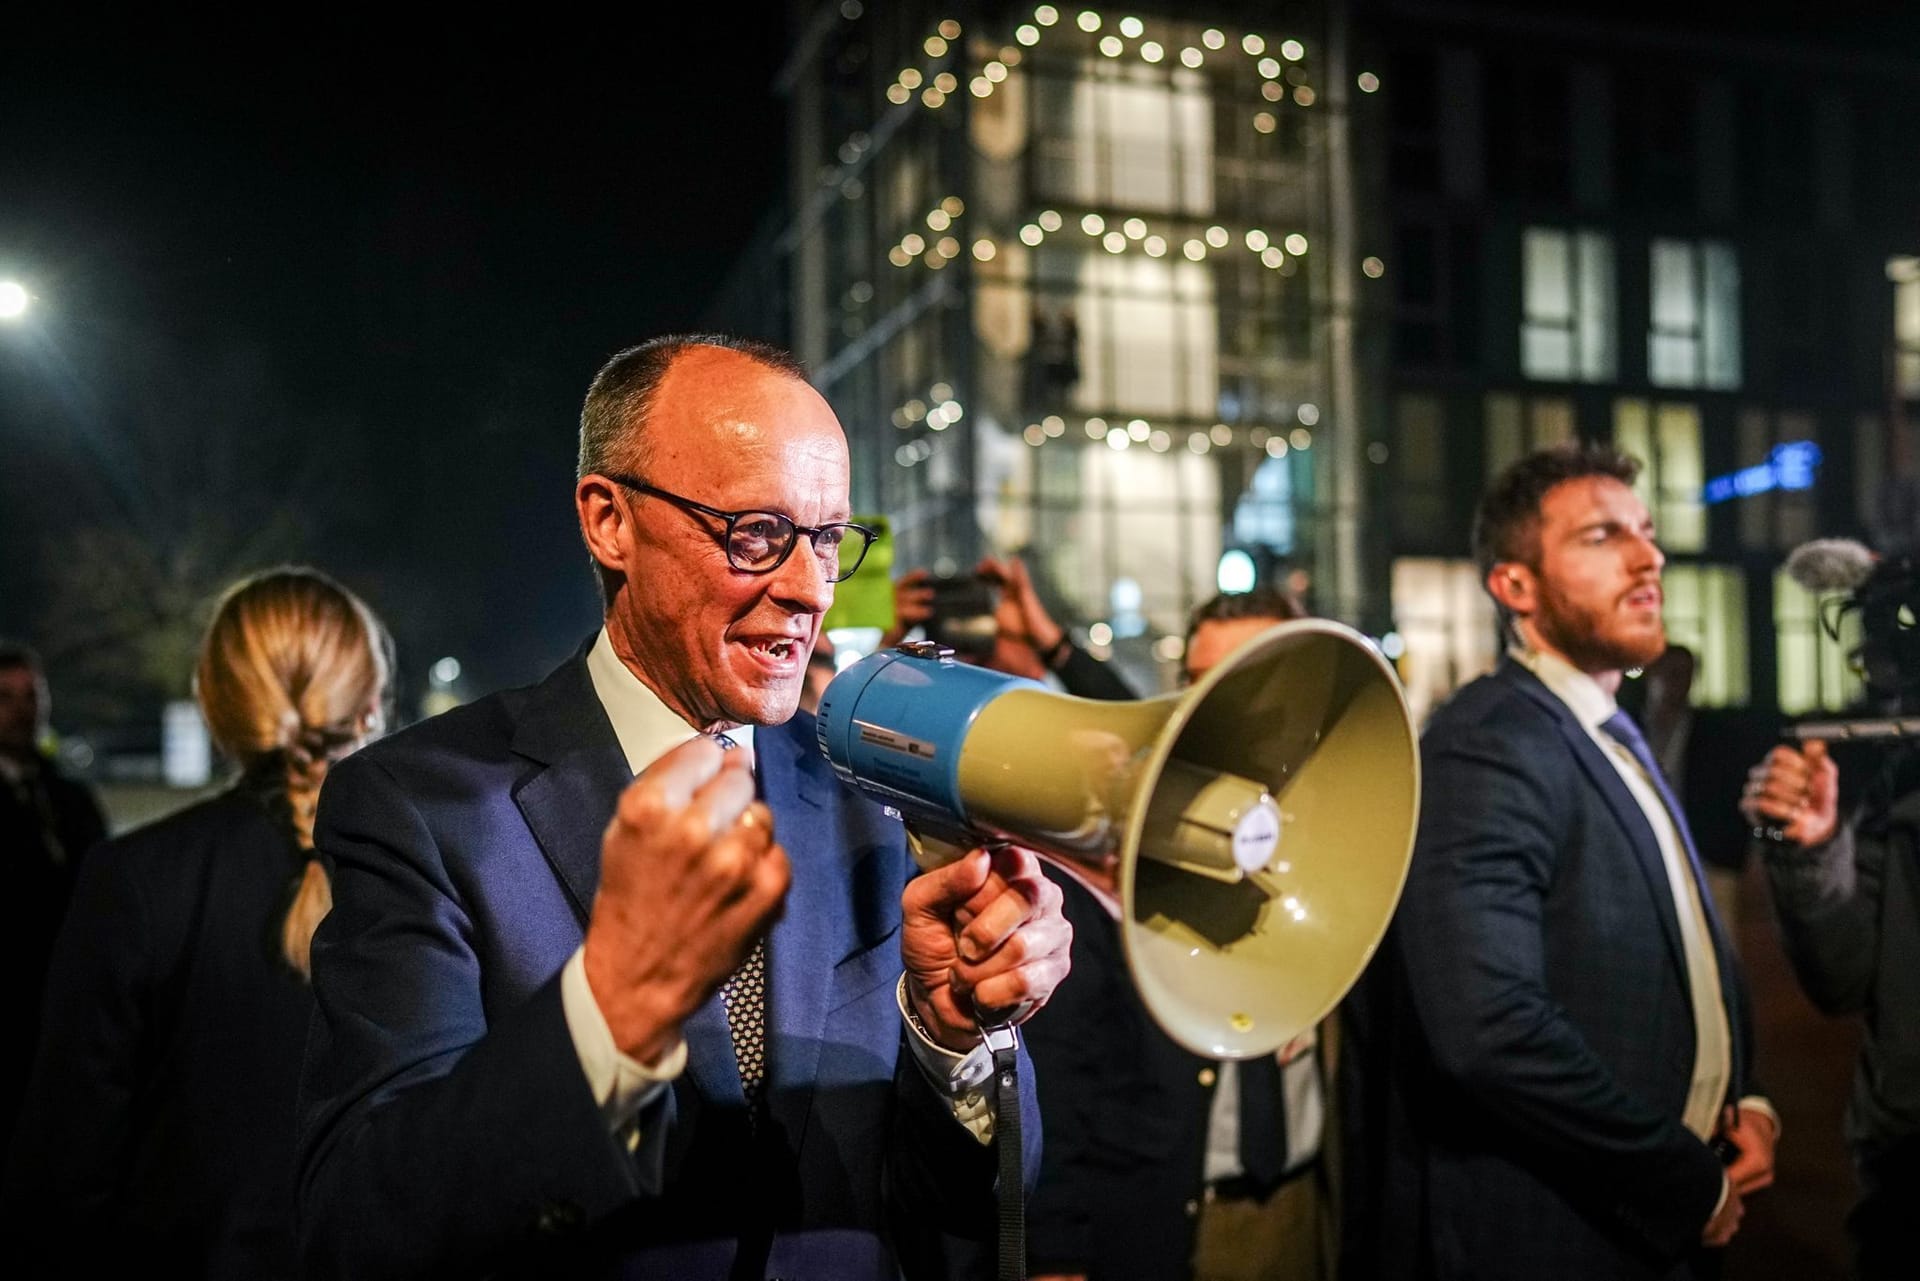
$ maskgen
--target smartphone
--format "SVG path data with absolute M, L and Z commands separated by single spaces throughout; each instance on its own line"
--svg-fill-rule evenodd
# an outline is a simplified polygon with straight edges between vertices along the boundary
M 982 661 L 991 655 L 998 630 L 994 615 L 997 604 L 998 585 L 993 582 L 973 575 L 934 577 L 930 585 L 932 589 L 931 614 L 925 626 L 927 638 L 954 650 L 960 656 Z

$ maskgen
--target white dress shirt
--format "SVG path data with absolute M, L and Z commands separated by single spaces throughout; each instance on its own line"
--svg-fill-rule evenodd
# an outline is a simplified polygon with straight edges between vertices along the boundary
M 1312 1028 L 1291 1047 L 1296 1055 L 1281 1065 L 1282 1114 L 1285 1119 L 1286 1156 L 1281 1177 L 1288 1177 L 1302 1169 L 1320 1154 L 1326 1123 L 1326 1099 L 1322 1084 L 1318 1030 Z M 1237 1064 L 1230 1060 L 1217 1064 L 1217 1080 L 1210 1104 L 1203 1179 L 1210 1184 L 1245 1174 L 1240 1158 L 1239 1088 Z

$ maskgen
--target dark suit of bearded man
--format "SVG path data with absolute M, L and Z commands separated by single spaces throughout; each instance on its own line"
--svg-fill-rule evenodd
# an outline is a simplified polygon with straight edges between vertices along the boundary
M 1361 1274 L 1392 1278 L 1643 1281 L 1711 1274 L 1751 1195 L 1771 1181 L 1775 1116 L 1751 1091 L 1751 1030 L 1738 960 L 1717 922 L 1680 809 L 1643 739 L 1613 700 L 1624 669 L 1648 663 L 1664 646 L 1659 552 L 1648 511 L 1632 489 L 1634 461 L 1599 446 L 1546 450 L 1515 463 L 1483 497 L 1475 539 L 1492 596 L 1514 626 L 1514 647 L 1494 672 L 1465 686 L 1434 716 L 1422 738 L 1422 815 L 1410 872 L 1386 951 L 1368 978 L 1364 1007 L 1389 1010 L 1389 1088 L 1367 1095 L 1382 1108 L 1367 1161 L 1384 1214 L 1352 1263 Z
M 1417 1230 L 1372 1244 L 1382 1252 L 1419 1251 L 1425 1262 L 1382 1269 L 1382 1276 L 1629 1277 L 1679 1276 L 1720 1193 L 1722 1166 L 1714 1151 L 1680 1123 L 1693 1065 L 1692 1010 L 1672 900 L 1651 831 L 1626 787 L 1574 716 L 1531 674 L 1510 661 L 1444 707 L 1423 737 L 1423 817 L 1415 860 L 1389 947 L 1403 983 L 1396 1043 L 1392 1221 Z M 1743 984 L 1725 938 L 1713 939 L 1733 1043 L 1732 1098 L 1746 1092 L 1751 1046 Z

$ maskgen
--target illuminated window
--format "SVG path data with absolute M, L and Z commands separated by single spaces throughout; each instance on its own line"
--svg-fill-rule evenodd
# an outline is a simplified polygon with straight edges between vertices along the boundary
M 1864 685 L 1846 657 L 1861 643 L 1858 612 L 1849 612 L 1839 618 L 1839 639 L 1828 636 L 1820 618 L 1820 600 L 1780 571 L 1774 577 L 1774 620 L 1777 637 L 1777 694 L 1781 711 L 1791 716 L 1818 709 L 1842 710 L 1864 698 Z
M 1698 658 L 1692 690 L 1692 702 L 1697 706 L 1744 706 L 1749 700 L 1745 578 L 1739 566 L 1699 564 L 1676 565 L 1670 562 L 1662 573 L 1668 641 L 1690 647 Z
M 1395 484 L 1392 508 L 1398 535 L 1404 543 L 1430 546 L 1437 540 L 1455 535 L 1449 498 L 1447 456 L 1443 402 L 1438 395 L 1410 393 L 1399 396 L 1395 402 L 1395 445 L 1391 454 Z
M 1028 99 L 1028 77 L 1021 71 L 1008 72 L 984 99 L 976 92 L 968 110 L 968 126 L 975 150 L 991 173 L 991 167 L 1014 163 L 1030 143 L 1030 115 Z M 987 188 L 976 188 L 987 195 Z
M 1604 382 L 1614 379 L 1616 370 L 1614 269 L 1611 238 L 1601 232 L 1530 228 L 1523 235 L 1523 316 L 1520 335 L 1522 372 L 1529 378 L 1568 381 Z
M 1295 532 L 1295 517 L 1293 501 L 1293 460 L 1289 458 L 1268 458 L 1257 467 L 1247 490 L 1236 503 L 1232 521 L 1234 540 L 1244 544 L 1260 543 L 1280 553 L 1293 551 Z
M 1572 442 L 1576 437 L 1576 421 L 1572 402 L 1562 397 L 1523 397 L 1509 393 L 1491 393 L 1485 403 L 1487 444 L 1486 453 L 1487 472 L 1490 478 L 1524 455 L 1545 447 Z
M 1886 271 L 1894 286 L 1894 327 L 1893 344 L 1894 376 L 1899 395 L 1906 398 L 1920 398 L 1920 257 L 1901 256 L 1888 259 Z
M 1103 62 L 1074 77 L 1035 76 L 1035 126 L 1043 131 L 1035 174 L 1037 194 L 1045 199 L 1071 203 L 1205 214 L 1213 210 L 1214 110 L 1203 75 L 1178 69 L 1153 79 L 1125 77 L 1121 64 Z
M 1476 567 L 1471 560 L 1427 558 L 1399 558 L 1392 564 L 1391 587 L 1393 618 L 1406 647 L 1397 663 L 1416 724 L 1422 724 L 1430 710 L 1461 684 L 1491 669 L 1498 658 L 1499 643 L 1494 607 L 1483 588 Z
M 1216 416 L 1220 385 L 1218 337 L 1213 275 L 1205 264 L 1127 254 L 1054 250 L 1045 245 L 1035 254 L 1039 291 L 1035 304 L 1035 366 L 1044 377 L 1033 402 L 1038 411 L 1078 410 L 1084 413 L 1209 420 Z
M 1139 609 L 1151 631 L 1182 631 L 1187 608 L 1212 594 L 1221 545 L 1219 470 L 1211 460 L 1185 451 L 1158 453 L 1140 445 L 1117 451 L 1101 444 L 1078 447 L 1057 443 L 1040 449 L 1039 501 L 1035 511 L 1032 555 L 1042 564 L 1047 579 L 1066 598 L 1076 621 L 1087 622 L 1108 617 L 1114 584 L 1130 578 L 1143 590 Z
M 1649 381 L 1657 386 L 1733 390 L 1741 384 L 1740 328 L 1740 275 L 1736 253 L 1727 242 L 1655 239 L 1650 246 L 1651 321 L 1649 333 Z
M 1707 525 L 1702 493 L 1704 481 L 1698 407 L 1683 403 L 1658 403 L 1650 407 L 1643 399 L 1620 399 L 1614 406 L 1614 444 L 1644 463 L 1634 488 L 1651 512 L 1661 547 L 1670 551 L 1700 551 L 1706 546 Z

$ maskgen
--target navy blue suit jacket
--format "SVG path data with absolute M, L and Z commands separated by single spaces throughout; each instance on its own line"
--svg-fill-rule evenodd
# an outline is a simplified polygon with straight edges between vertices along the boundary
M 690 1061 L 682 1077 L 641 1115 L 636 1153 L 611 1135 L 589 1091 L 563 1016 L 558 974 L 582 939 L 598 881 L 601 835 L 630 773 L 580 658 L 537 686 L 494 696 L 429 721 L 358 753 L 334 769 L 323 792 L 317 841 L 334 862 L 335 906 L 314 941 L 316 1019 L 302 1091 L 301 1227 L 309 1263 L 321 1274 L 358 1278 L 515 1273 L 546 1276 L 873 1278 L 991 1272 L 994 1155 L 963 1130 L 911 1061 L 896 1003 L 902 887 L 913 871 L 899 822 L 839 784 L 816 748 L 811 717 L 756 733 L 757 777 L 795 871 L 784 915 L 769 939 L 769 1125 L 753 1135 L 718 994 L 685 1025 Z M 1026 1133 L 1039 1133 L 1029 1101 Z
M 1386 956 L 1368 982 L 1389 984 L 1391 1078 L 1384 1132 L 1384 1224 L 1373 1237 L 1379 1275 L 1455 1278 L 1640 1278 L 1682 1275 L 1721 1190 L 1722 1164 L 1679 1120 L 1689 1090 L 1696 1040 L 1676 910 L 1652 827 L 1608 759 L 1557 696 L 1511 660 L 1465 688 L 1437 714 L 1422 739 L 1423 803 L 1415 855 Z M 1733 1039 L 1731 1102 L 1744 1091 L 1750 1042 L 1746 1004 L 1735 957 L 1717 932 L 1714 940 Z

